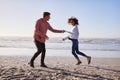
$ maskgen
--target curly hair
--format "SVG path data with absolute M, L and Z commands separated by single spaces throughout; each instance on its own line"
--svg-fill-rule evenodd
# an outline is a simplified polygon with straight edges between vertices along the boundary
M 75 25 L 79 25 L 78 20 L 77 18 L 72 17 L 68 19 L 68 22 L 69 24 L 72 19 L 75 23 Z

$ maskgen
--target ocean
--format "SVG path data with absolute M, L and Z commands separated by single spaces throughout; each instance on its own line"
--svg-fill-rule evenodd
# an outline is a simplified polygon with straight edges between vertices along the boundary
M 79 50 L 84 53 L 93 57 L 99 57 L 116 58 L 120 58 L 120 39 L 113 39 L 93 38 L 95 39 L 91 38 L 82 38 L 80 39 L 79 40 Z M 32 56 L 36 51 L 36 46 L 34 45 L 34 41 L 32 37 L 0 37 L 0 55 L 3 56 L 1 55 L 12 56 L 16 55 L 19 56 Z M 74 56 L 71 53 L 71 48 L 72 44 L 71 41 L 67 40 L 66 41 L 62 41 L 62 38 L 51 38 L 50 36 L 50 39 L 46 41 L 46 52 L 47 50 L 46 55 L 49 56 Z

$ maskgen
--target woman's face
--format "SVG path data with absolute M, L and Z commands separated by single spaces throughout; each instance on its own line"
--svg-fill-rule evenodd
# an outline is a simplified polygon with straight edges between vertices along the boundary
M 75 22 L 72 20 L 70 20 L 70 24 L 73 26 L 75 26 Z

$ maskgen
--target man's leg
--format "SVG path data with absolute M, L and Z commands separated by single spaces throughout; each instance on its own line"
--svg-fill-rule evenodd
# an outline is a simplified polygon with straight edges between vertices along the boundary
M 41 52 L 42 50 L 41 58 L 41 67 L 47 67 L 44 62 L 46 50 L 45 45 L 45 43 L 41 43 L 42 47 L 42 48 Z
M 33 56 L 30 61 L 30 66 L 33 67 L 34 67 L 34 61 L 41 52 L 41 47 L 42 49 L 40 42 L 36 40 L 35 39 L 35 44 L 37 48 L 37 51 Z

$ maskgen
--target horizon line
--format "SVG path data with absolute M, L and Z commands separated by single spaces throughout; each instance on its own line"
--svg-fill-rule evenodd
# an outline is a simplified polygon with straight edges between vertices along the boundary
M 107 38 L 103 37 L 81 37 L 78 39 L 120 39 L 120 37 L 105 37 Z M 22 37 L 20 38 L 24 37 L 29 38 L 33 38 L 33 36 L 18 36 L 8 35 L 10 36 L 4 35 L 5 36 L 1 35 L 0 36 L 1 37 Z M 60 36 L 61 37 L 54 37 L 50 36 L 49 38 L 64 38 Z

